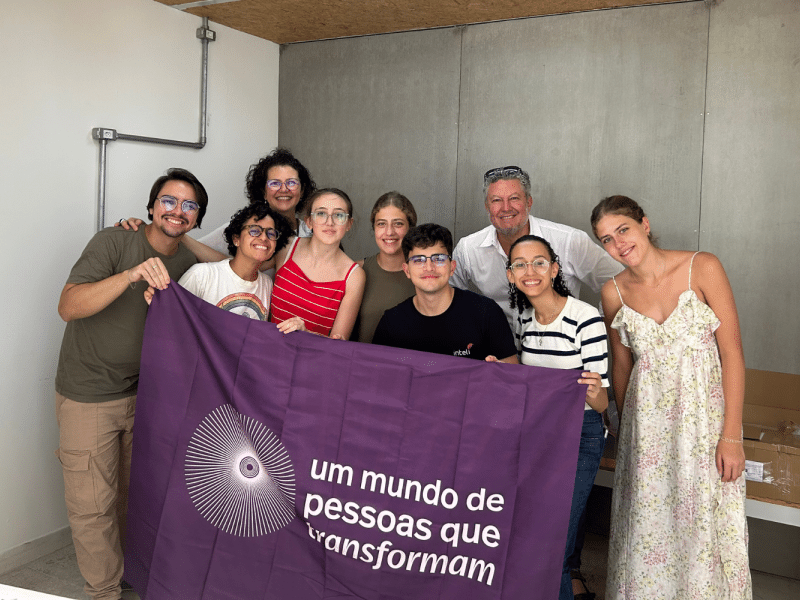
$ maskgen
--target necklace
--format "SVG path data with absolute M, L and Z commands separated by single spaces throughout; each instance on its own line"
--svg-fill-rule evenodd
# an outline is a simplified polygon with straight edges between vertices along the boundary
M 550 325 L 552 325 L 561 311 L 560 310 L 555 313 L 543 319 L 547 323 L 537 323 L 543 326 L 543 329 L 536 329 L 535 332 L 537 336 L 537 342 L 539 347 L 542 347 L 544 334 L 548 331 Z M 533 318 L 535 319 L 535 315 Z

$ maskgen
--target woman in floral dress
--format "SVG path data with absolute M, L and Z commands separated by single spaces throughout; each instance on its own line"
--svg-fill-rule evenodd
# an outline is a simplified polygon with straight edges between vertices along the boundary
M 602 299 L 612 352 L 612 382 L 621 417 L 612 509 L 607 598 L 633 600 L 751 600 L 752 592 L 748 560 L 745 509 L 744 455 L 741 431 L 745 373 L 738 318 L 731 287 L 720 261 L 710 253 L 663 250 L 654 245 L 648 219 L 635 201 L 621 195 L 603 199 L 592 212 L 592 229 L 606 251 L 628 268 L 602 288 Z

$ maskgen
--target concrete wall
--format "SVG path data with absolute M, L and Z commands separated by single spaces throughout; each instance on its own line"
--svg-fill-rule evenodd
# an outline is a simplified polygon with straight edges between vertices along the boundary
M 800 136 L 800 3 L 784 0 L 727 0 L 711 8 L 698 1 L 473 25 L 457 28 L 298 44 L 281 48 L 280 139 L 306 161 L 319 182 L 352 191 L 361 225 L 344 244 L 354 259 L 376 251 L 367 219 L 372 203 L 382 192 L 397 188 L 413 201 L 421 218 L 448 225 L 458 237 L 487 225 L 481 197 L 481 174 L 490 167 L 516 164 L 532 172 L 535 215 L 589 230 L 590 209 L 604 196 L 620 192 L 641 201 L 664 248 L 707 250 L 719 254 L 729 273 L 737 299 L 748 368 L 800 374 L 800 311 L 800 265 L 795 259 L 797 243 Z
M 34 0 L 22 3 L 0 0 L 0 43 L 2 95 L 0 102 L 0 221 L 3 260 L 1 268 L 6 300 L 1 322 L 0 409 L 0 568 L 24 560 L 28 542 L 44 539 L 67 526 L 60 466 L 54 455 L 58 437 L 54 413 L 53 379 L 64 325 L 55 308 L 67 274 L 95 229 L 98 146 L 91 138 L 91 127 L 104 126 L 126 133 L 196 141 L 198 137 L 201 44 L 194 35 L 202 20 L 149 0 L 59 2 Z M 274 44 L 213 24 L 218 40 L 210 44 L 208 145 L 201 151 L 119 142 L 108 144 L 108 221 L 132 215 L 144 216 L 150 184 L 170 166 L 182 166 L 194 172 L 209 190 L 210 200 L 204 231 L 220 224 L 244 203 L 244 178 L 249 165 L 277 144 L 279 48 Z
M 752 1 L 728 0 L 712 13 L 708 62 L 708 84 L 703 164 L 701 248 L 716 253 L 724 263 L 734 289 L 739 310 L 748 367 L 800 375 L 800 261 L 798 257 L 800 249 L 800 2 L 785 0 Z M 794 394 L 800 408 L 800 396 Z
M 280 113 L 280 143 L 292 149 L 309 169 L 319 187 L 339 187 L 349 194 L 355 205 L 355 225 L 344 242 L 345 249 L 355 259 L 374 252 L 375 245 L 368 218 L 374 201 L 383 193 L 395 189 L 426 208 L 420 217 L 452 227 L 454 221 L 459 109 L 458 88 L 460 76 L 461 29 L 447 29 L 345 39 L 335 41 L 283 46 L 281 56 L 280 95 L 283 108 Z

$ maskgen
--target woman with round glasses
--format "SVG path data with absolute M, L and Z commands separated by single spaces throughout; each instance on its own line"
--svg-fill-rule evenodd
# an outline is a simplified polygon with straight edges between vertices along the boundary
M 521 334 L 520 359 L 523 364 L 542 367 L 580 370 L 579 383 L 588 385 L 584 406 L 582 430 L 562 573 L 559 600 L 590 600 L 596 596 L 587 590 L 580 571 L 570 571 L 569 558 L 573 554 L 580 520 L 585 508 L 602 456 L 605 438 L 601 414 L 608 405 L 608 378 L 607 343 L 605 327 L 597 309 L 571 296 L 562 276 L 558 259 L 549 243 L 543 238 L 533 235 L 525 235 L 511 245 L 508 256 L 507 276 L 509 283 L 510 306 L 517 309 Z
M 371 343 L 376 328 L 385 310 L 393 307 L 416 293 L 413 284 L 403 271 L 403 261 L 402 240 L 410 228 L 416 226 L 417 217 L 413 204 L 403 195 L 394 191 L 382 195 L 375 203 L 370 216 L 376 244 L 379 252 L 362 260 L 358 264 L 365 270 L 366 282 L 356 326 L 351 338 L 363 343 Z
M 592 211 L 591 222 L 595 235 L 609 255 L 627 268 L 602 287 L 602 300 L 611 340 L 615 397 L 621 414 L 612 508 L 606 597 L 615 599 L 654 598 L 680 598 L 750 600 L 752 591 L 748 557 L 742 420 L 745 368 L 738 317 L 731 286 L 719 258 L 707 252 L 663 250 L 654 243 L 648 218 L 636 201 L 624 196 L 611 196 L 601 201 Z
M 277 148 L 250 168 L 246 180 L 246 195 L 251 203 L 266 201 L 273 210 L 285 218 L 294 234 L 303 237 L 310 236 L 310 232 L 297 214 L 302 214 L 305 201 L 314 191 L 316 186 L 308 170 L 287 148 Z M 197 241 L 223 254 L 227 254 L 227 248 L 223 238 L 223 231 L 227 225 L 222 225 Z M 202 252 L 202 248 L 191 248 L 193 252 L 197 250 Z
M 299 317 L 308 331 L 338 339 L 348 339 L 352 331 L 361 302 L 365 281 L 364 271 L 343 252 L 339 244 L 352 225 L 352 203 L 346 193 L 335 188 L 327 188 L 316 191 L 307 201 L 305 223 L 313 234 L 308 238 L 298 237 L 276 257 L 277 268 L 272 303 L 271 320 L 277 323 L 293 317 Z

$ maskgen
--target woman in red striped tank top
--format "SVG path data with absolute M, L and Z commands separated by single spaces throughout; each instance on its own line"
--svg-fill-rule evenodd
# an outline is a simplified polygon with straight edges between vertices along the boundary
M 301 329 L 336 339 L 348 339 L 353 328 L 364 291 L 365 277 L 363 270 L 340 249 L 340 242 L 352 225 L 352 203 L 346 193 L 335 188 L 319 189 L 307 199 L 304 217 L 305 223 L 312 231 L 311 238 L 296 238 L 276 256 L 277 269 L 271 305 L 271 321 L 277 323 L 291 319 L 284 332 Z

